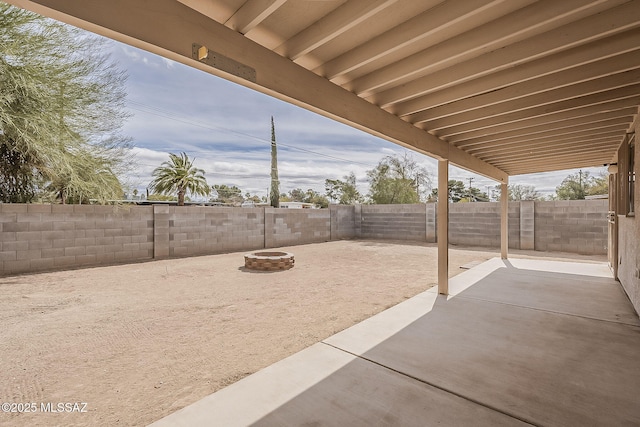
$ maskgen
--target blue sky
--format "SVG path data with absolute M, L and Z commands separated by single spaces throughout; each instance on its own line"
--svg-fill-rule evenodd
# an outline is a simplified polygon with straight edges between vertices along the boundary
M 128 184 L 142 192 L 150 182 L 152 170 L 168 158 L 168 153 L 185 152 L 195 160 L 195 165 L 205 170 L 208 184 L 236 185 L 244 191 L 265 197 L 269 184 L 270 156 L 270 117 L 274 115 L 278 148 L 278 164 L 281 192 L 287 192 L 295 188 L 312 189 L 324 193 L 324 179 L 339 179 L 351 172 L 355 173 L 360 191 L 365 194 L 369 191 L 365 173 L 387 155 L 402 155 L 409 150 L 327 118 L 220 78 L 121 43 L 109 41 L 112 58 L 127 72 L 128 108 L 132 115 L 124 128 L 124 133 L 133 138 L 136 168 L 127 176 Z M 510 183 L 533 185 L 543 194 L 552 194 L 563 179 L 574 170 L 510 177 Z M 473 186 L 485 191 L 496 182 L 452 166 L 449 178 L 463 180 L 466 184 L 473 177 Z M 430 171 L 436 185 L 437 162 L 429 157 L 411 151 L 413 157 Z M 597 175 L 602 169 L 585 169 Z

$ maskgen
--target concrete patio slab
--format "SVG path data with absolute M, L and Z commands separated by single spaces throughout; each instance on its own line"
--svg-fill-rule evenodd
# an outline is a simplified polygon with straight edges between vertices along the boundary
M 319 343 L 265 369 L 153 424 L 154 427 L 167 426 L 286 426 L 318 425 L 327 426 L 392 425 L 405 426 L 446 425 L 452 422 L 456 425 L 471 425 L 478 422 L 494 426 L 517 426 L 526 424 L 449 393 L 444 393 L 433 387 L 325 344 Z
M 360 355 L 366 359 L 502 412 L 538 425 L 632 425 L 640 423 L 640 408 L 637 404 L 637 396 L 640 389 L 640 373 L 636 356 L 640 350 L 639 327 L 552 313 L 509 305 L 459 298 L 446 301 L 440 297 L 430 312 L 395 335 Z M 356 348 L 350 343 L 357 338 L 346 334 L 327 341 L 349 353 Z
M 607 265 L 603 263 L 579 263 L 522 259 L 503 260 L 495 258 L 474 268 L 470 271 L 451 279 L 449 287 L 450 297 L 461 296 L 537 309 L 598 319 L 625 323 L 640 326 L 640 321 L 623 289 L 618 282 L 613 279 Z M 433 287 L 428 292 L 438 292 Z
M 606 275 L 601 265 L 528 260 L 504 260 L 493 259 L 458 276 L 449 285 L 456 294 L 448 297 L 427 291 L 273 365 L 157 422 L 153 426 L 210 425 L 315 425 L 319 426 L 366 425 L 454 425 L 459 426 L 530 425 L 640 425 L 640 409 L 636 397 L 640 395 L 640 323 L 616 282 Z

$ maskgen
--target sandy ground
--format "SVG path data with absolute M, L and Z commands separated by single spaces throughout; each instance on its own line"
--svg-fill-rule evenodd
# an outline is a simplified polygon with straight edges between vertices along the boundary
M 248 272 L 243 267 L 243 253 L 236 253 L 0 278 L 0 402 L 16 403 L 1 409 L 32 411 L 27 413 L 0 413 L 0 425 L 23 426 L 78 425 L 130 426 L 148 424 L 269 365 L 435 285 L 437 248 L 433 245 L 367 241 L 342 241 L 282 248 L 295 254 L 297 264 L 292 270 L 272 273 Z M 463 271 L 460 267 L 473 261 L 483 261 L 498 255 L 495 250 L 451 249 L 450 254 L 450 277 Z M 604 257 L 578 257 L 573 255 L 546 254 L 551 256 L 605 262 Z M 517 252 L 513 256 L 539 256 L 545 254 Z

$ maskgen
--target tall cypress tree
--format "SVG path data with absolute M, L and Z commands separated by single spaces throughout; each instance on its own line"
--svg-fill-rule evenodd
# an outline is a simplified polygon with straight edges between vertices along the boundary
M 277 153 L 275 131 L 274 120 L 272 115 L 271 120 L 271 181 L 270 202 L 271 206 L 278 208 L 279 206 L 279 200 L 280 196 L 277 163 Z

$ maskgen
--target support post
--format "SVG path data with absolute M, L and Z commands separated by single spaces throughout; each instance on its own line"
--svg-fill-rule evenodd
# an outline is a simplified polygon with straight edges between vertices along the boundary
M 508 205 L 509 201 L 508 192 L 508 181 L 505 183 L 501 183 L 501 196 L 500 200 L 501 202 L 501 259 L 508 259 Z
M 438 290 L 439 294 L 448 295 L 448 211 L 448 202 L 449 198 L 448 187 L 448 172 L 449 160 L 438 160 L 438 196 L 437 219 L 438 266 Z

